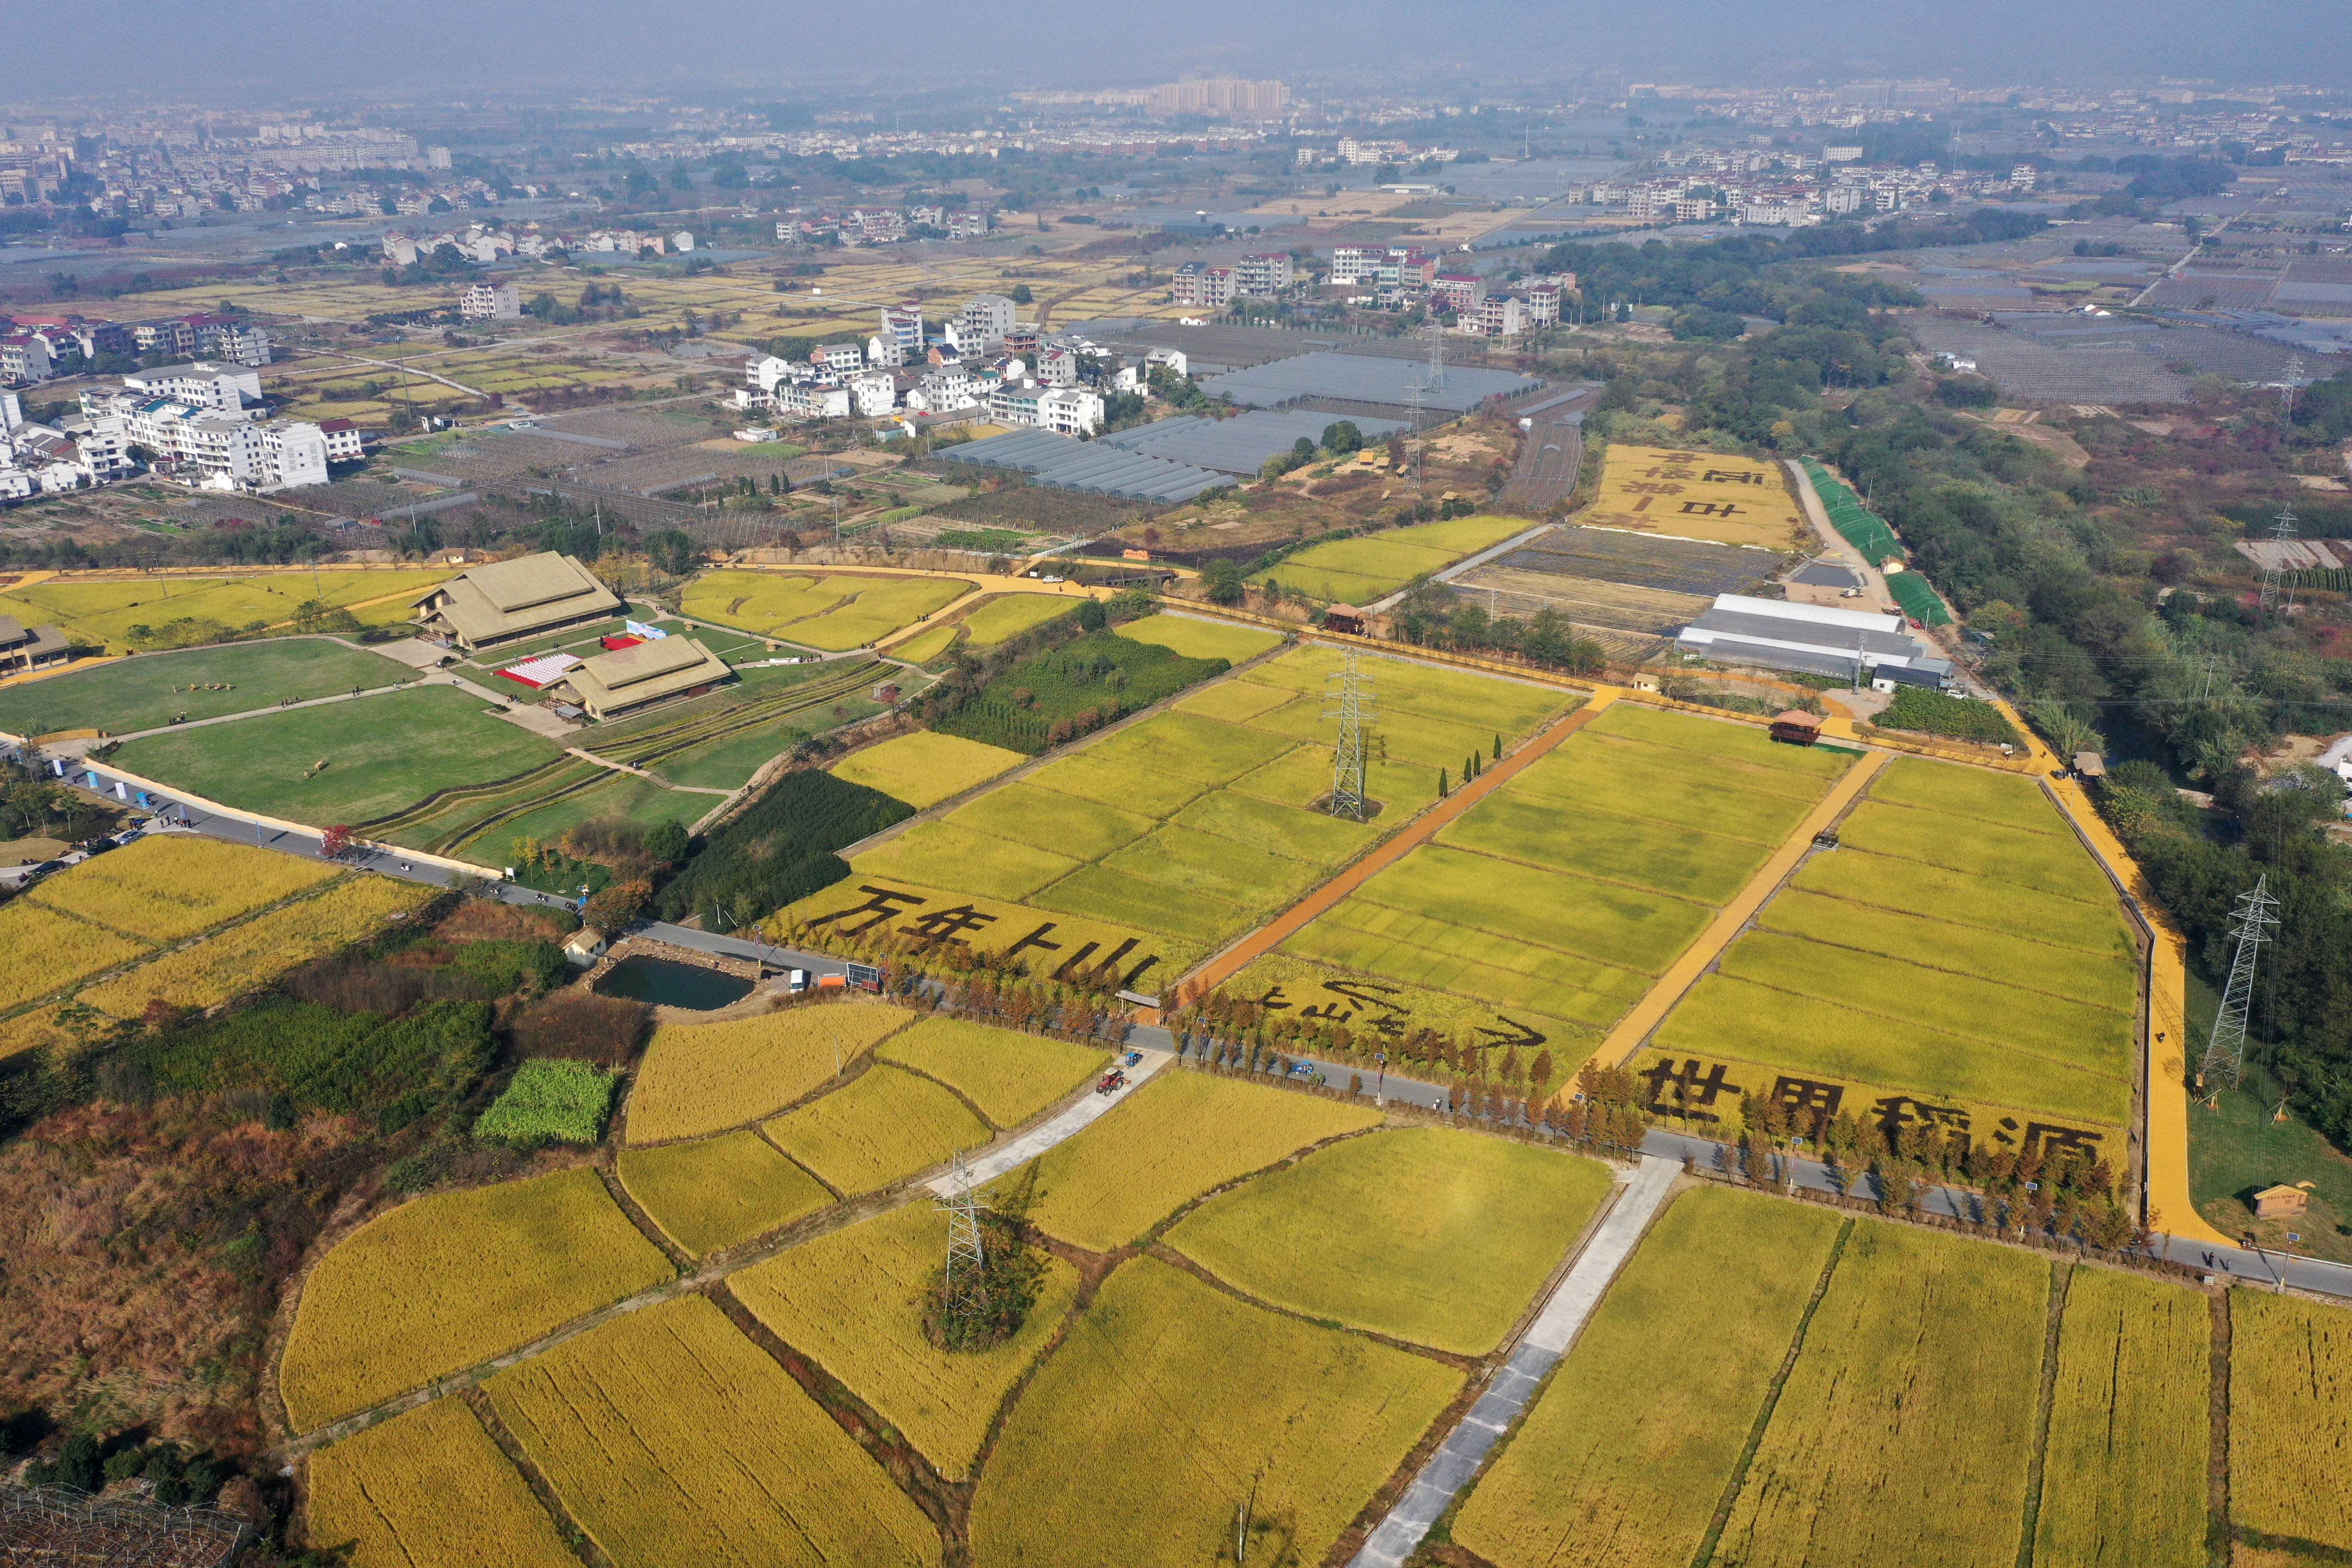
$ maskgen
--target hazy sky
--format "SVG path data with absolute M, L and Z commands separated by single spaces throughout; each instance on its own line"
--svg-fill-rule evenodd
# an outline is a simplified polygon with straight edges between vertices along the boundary
M 1200 69 L 1297 76 L 1320 69 L 1415 70 L 1447 64 L 1489 80 L 1620 67 L 1642 78 L 1779 82 L 1889 74 L 1996 81 L 2165 75 L 2352 85 L 2352 4 L 2336 0 L 1554 0 L 1517 5 L 1444 0 L 1371 0 L 1342 5 L 1297 0 L 1034 0 L 1006 7 L 924 0 L 819 5 L 734 0 L 215 0 L 197 5 L 97 0 L 73 10 L 78 66 L 50 84 L 66 92 L 108 89 L 107 70 L 120 69 L 121 89 L 350 87 L 404 94 L 566 82 L 678 88 L 713 79 L 807 89 L 842 81 L 940 82 L 977 71 L 1005 84 L 1143 83 Z

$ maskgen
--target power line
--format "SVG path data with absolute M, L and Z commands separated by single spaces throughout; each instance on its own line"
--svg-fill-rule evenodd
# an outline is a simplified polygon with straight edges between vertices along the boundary
M 2260 945 L 2268 938 L 2267 930 L 2281 923 L 2271 911 L 2279 907 L 2279 900 L 2267 894 L 2265 872 L 2253 889 L 2240 897 L 2232 921 L 2236 948 L 2223 997 L 2197 1075 L 2198 1089 L 2206 1090 L 2210 1081 L 2225 1078 L 2232 1088 L 2242 1080 L 2251 994 Z

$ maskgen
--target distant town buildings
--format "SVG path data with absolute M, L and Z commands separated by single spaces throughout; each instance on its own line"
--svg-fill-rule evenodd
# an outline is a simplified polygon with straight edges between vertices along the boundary
M 1167 84 L 1150 89 L 1145 107 L 1152 116 L 1164 119 L 1188 114 L 1239 121 L 1268 121 L 1281 119 L 1289 104 L 1288 88 L 1279 80 L 1252 80 L 1216 79 Z

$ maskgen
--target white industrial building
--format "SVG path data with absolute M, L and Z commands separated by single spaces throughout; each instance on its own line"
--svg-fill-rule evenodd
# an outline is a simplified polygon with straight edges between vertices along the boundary
M 1904 616 L 1725 594 L 1679 634 L 1676 647 L 1685 654 L 1717 662 L 1816 674 L 1844 679 L 1864 679 L 1877 684 L 1919 685 L 1940 689 L 1948 684 L 1954 666 L 1909 632 Z

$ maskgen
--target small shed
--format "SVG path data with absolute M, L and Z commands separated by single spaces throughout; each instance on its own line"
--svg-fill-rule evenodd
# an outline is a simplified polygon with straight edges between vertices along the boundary
M 2294 1217 L 2303 1215 L 2307 1210 L 2308 1194 L 2303 1188 L 2279 1184 L 2254 1194 L 2253 1206 L 2256 1218 Z
M 2105 773 L 2103 755 L 2096 752 L 2084 751 L 2075 752 L 2074 756 L 2074 770 L 2077 776 L 2085 779 L 2103 779 Z
M 1361 636 L 1365 634 L 1365 612 L 1353 605 L 1343 604 L 1335 604 L 1328 607 L 1324 629 L 1343 634 Z
M 567 939 L 562 949 L 566 961 L 572 964 L 584 967 L 593 965 L 604 955 L 610 944 L 608 939 L 595 928 L 584 925 Z
M 1819 738 L 1823 721 L 1820 716 L 1799 710 L 1787 710 L 1774 717 L 1770 722 L 1769 734 L 1772 741 L 1811 747 Z

